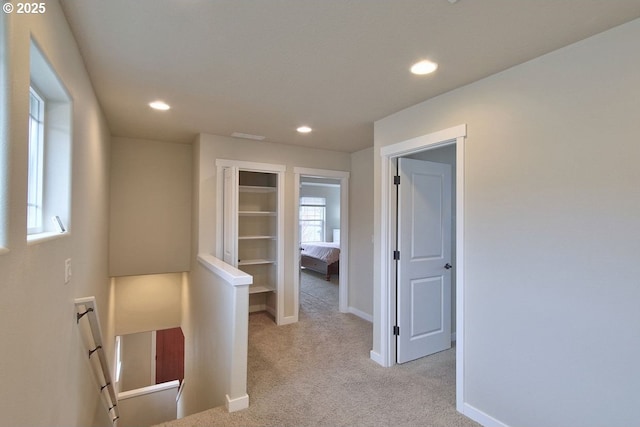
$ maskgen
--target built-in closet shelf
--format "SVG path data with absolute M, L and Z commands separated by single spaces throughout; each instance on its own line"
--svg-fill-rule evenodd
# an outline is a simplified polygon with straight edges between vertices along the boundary
M 274 292 L 276 290 L 275 289 L 262 285 L 257 285 L 253 284 L 255 285 L 250 285 L 249 290 L 249 294 L 254 294 L 270 292 Z
M 248 186 L 240 185 L 238 188 L 239 192 L 261 193 L 265 193 L 276 192 L 277 188 L 276 187 L 264 186 Z
M 278 214 L 277 213 L 273 211 L 240 211 L 238 212 L 239 216 L 270 216 L 274 217 Z
M 246 260 L 238 260 L 238 266 L 249 265 L 255 265 L 274 264 L 276 260 L 258 259 L 248 259 Z
M 252 276 L 253 283 L 249 288 L 249 311 L 267 311 L 273 315 L 277 323 L 281 323 L 283 319 L 284 294 L 282 290 L 284 286 L 284 185 L 286 166 L 251 162 L 217 159 L 219 186 L 218 235 L 221 239 L 216 250 L 223 254 L 224 261 Z

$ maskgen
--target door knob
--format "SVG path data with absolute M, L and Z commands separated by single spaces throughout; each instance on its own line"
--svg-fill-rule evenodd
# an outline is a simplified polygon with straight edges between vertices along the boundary
M 446 263 L 444 267 L 444 268 L 448 270 L 452 268 L 452 266 L 448 263 Z

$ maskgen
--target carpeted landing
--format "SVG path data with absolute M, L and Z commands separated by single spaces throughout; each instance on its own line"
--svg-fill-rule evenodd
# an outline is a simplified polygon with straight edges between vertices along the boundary
M 223 406 L 163 424 L 167 427 L 208 426 L 456 426 L 479 426 L 455 411 L 455 353 L 453 349 L 412 362 L 388 368 L 381 367 L 368 357 L 372 346 L 372 324 L 355 316 L 338 312 L 338 279 L 334 276 L 330 282 L 325 281 L 323 276 L 309 271 L 303 271 L 301 278 L 300 308 L 299 323 L 277 327 L 269 315 L 262 313 L 251 314 L 249 321 L 248 378 L 249 409 L 228 414 Z

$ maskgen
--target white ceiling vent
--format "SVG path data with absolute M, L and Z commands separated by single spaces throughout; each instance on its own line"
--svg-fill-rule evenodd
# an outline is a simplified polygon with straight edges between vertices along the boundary
M 244 133 L 235 132 L 231 134 L 232 137 L 241 138 L 245 139 L 262 141 L 266 138 L 265 136 L 248 134 Z

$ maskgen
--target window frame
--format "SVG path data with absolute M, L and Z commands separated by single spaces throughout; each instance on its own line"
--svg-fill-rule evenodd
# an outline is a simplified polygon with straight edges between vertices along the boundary
M 29 221 L 29 202 L 36 197 L 29 198 L 29 189 L 27 189 L 25 209 L 25 228 L 27 245 L 37 244 L 70 234 L 71 224 L 72 188 L 73 100 L 56 70 L 33 37 L 30 44 L 30 91 L 27 105 L 31 104 L 32 89 L 43 102 L 44 116 L 42 133 L 43 137 L 41 161 L 42 165 L 41 202 L 41 218 L 40 229 L 33 223 Z M 24 142 L 29 144 L 29 134 Z M 25 180 L 29 179 L 27 170 Z
M 45 139 L 46 101 L 34 84 L 30 84 L 29 113 L 29 138 L 28 161 L 28 181 L 27 204 L 27 235 L 39 234 L 43 232 L 44 208 L 43 204 L 44 192 L 44 179 L 45 147 L 46 143 Z M 37 111 L 38 117 L 34 117 L 34 109 L 32 105 L 33 98 L 38 102 Z M 37 135 L 34 136 L 34 132 L 37 128 Z
M 311 243 L 326 242 L 326 197 L 306 196 L 300 196 L 299 213 L 299 217 L 300 239 L 301 243 Z M 304 231 L 305 227 L 314 227 L 317 222 L 320 228 L 319 232 L 321 240 L 304 240 L 305 233 Z M 307 209 L 312 210 L 313 208 L 317 209 L 321 214 L 321 219 L 316 218 L 304 219 L 303 210 Z

